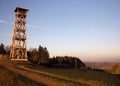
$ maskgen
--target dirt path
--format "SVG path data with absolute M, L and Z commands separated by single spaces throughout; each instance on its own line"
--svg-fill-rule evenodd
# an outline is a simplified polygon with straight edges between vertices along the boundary
M 38 83 L 41 83 L 45 85 L 46 86 L 53 86 L 55 85 L 51 83 L 52 81 L 51 82 L 47 80 L 48 79 L 35 73 L 33 73 L 23 70 L 17 69 L 15 65 L 13 63 L 9 62 L 9 64 L 5 62 L 1 62 L 0 65 L 7 69 L 8 70 L 14 72 L 14 73 L 19 74 L 25 77 Z
M 19 74 L 29 79 L 38 83 L 41 83 L 45 86 L 61 86 L 59 85 L 64 86 L 89 86 L 87 85 L 86 85 L 76 82 L 69 80 L 65 78 L 59 77 L 61 76 L 56 76 L 46 73 L 45 73 L 41 71 L 33 70 L 34 69 L 25 68 L 25 67 L 21 65 L 17 65 L 12 62 L 0 62 L 0 65 L 4 67 L 8 70 L 13 72 L 17 74 Z
M 19 69 L 25 70 L 31 72 L 36 73 L 45 77 L 49 77 L 50 78 L 55 79 L 62 82 L 70 83 L 71 86 L 74 86 L 72 85 L 77 86 L 90 86 L 85 84 L 84 84 L 69 78 L 58 75 L 56 75 L 43 71 L 39 70 L 35 70 L 24 66 L 25 65 L 22 65 L 17 67 Z M 65 83 L 64 85 L 66 86 Z

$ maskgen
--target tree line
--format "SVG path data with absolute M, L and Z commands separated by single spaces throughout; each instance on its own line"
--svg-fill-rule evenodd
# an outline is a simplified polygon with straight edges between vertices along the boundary
M 29 61 L 36 64 L 48 65 L 49 63 L 49 53 L 46 47 L 39 46 L 38 49 L 34 48 L 32 48 L 27 52 L 28 58 Z
M 55 56 L 57 57 L 50 58 L 50 65 L 49 66 L 53 67 L 66 68 L 82 68 L 87 67 L 85 65 L 79 58 L 70 56 Z
M 49 53 L 46 47 L 44 47 L 40 45 L 38 48 L 32 48 L 27 51 L 27 53 L 28 61 L 29 61 L 34 64 L 45 65 L 49 67 L 65 68 L 80 68 L 87 67 L 85 65 L 79 58 L 70 56 L 55 56 L 51 58 L 50 59 Z M 6 48 L 3 43 L 1 43 L 0 48 L 0 54 L 7 55 L 11 54 L 10 53 L 10 47 L 7 46 Z

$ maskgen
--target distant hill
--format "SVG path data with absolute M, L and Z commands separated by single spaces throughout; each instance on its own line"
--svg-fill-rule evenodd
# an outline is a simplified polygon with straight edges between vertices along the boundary
M 115 64 L 111 66 L 111 69 L 107 70 L 110 72 L 114 74 L 120 74 L 120 64 Z
M 102 69 L 113 74 L 120 74 L 120 62 L 85 62 L 86 66 L 93 68 Z

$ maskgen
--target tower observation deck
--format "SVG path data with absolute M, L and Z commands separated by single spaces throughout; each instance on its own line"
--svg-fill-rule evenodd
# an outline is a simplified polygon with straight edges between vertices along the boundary
M 15 11 L 14 9 L 15 14 L 14 29 L 12 39 L 12 43 L 10 49 L 10 56 L 11 60 L 27 60 L 27 54 L 26 41 L 27 37 L 26 39 L 26 20 L 27 12 L 30 10 L 18 7 L 16 7 Z

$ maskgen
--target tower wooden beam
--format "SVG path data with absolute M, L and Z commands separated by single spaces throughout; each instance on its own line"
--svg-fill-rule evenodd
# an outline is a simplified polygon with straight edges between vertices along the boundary
M 27 55 L 26 40 L 26 19 L 27 13 L 29 10 L 28 9 L 20 8 L 21 7 L 16 7 L 15 11 L 14 9 L 15 14 L 14 29 L 12 38 L 12 42 L 10 52 L 10 56 L 11 60 L 27 60 Z

